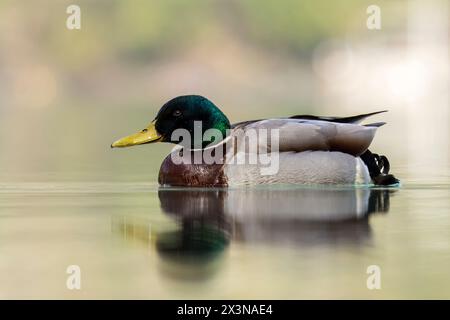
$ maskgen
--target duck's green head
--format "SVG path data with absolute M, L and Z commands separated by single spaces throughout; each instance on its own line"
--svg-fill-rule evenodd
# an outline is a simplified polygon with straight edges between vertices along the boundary
M 227 129 L 230 129 L 230 123 L 227 117 L 223 114 L 219 108 L 206 98 L 198 95 L 186 95 L 177 97 L 169 101 L 161 107 L 156 117 L 148 127 L 135 134 L 125 137 L 114 142 L 110 147 L 125 147 L 155 142 L 159 141 L 164 142 L 179 143 L 180 137 L 172 134 L 178 129 L 183 129 L 189 133 L 191 138 L 191 146 L 196 147 L 200 146 L 204 147 L 212 142 L 203 140 L 203 135 L 207 129 L 215 129 L 221 132 L 221 138 L 225 138 L 227 134 Z M 201 131 L 201 135 L 197 134 Z

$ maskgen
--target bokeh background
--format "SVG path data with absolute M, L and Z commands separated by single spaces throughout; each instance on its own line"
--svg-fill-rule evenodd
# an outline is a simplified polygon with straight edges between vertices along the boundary
M 450 233 L 449 84 L 449 0 L 126 0 L 0 0 L 0 298 L 177 298 L 181 299 L 242 298 L 449 298 Z M 337 203 L 359 206 L 372 204 L 382 214 L 360 216 L 357 210 L 344 212 L 356 218 L 340 224 L 305 223 L 298 211 L 303 202 L 306 206 L 314 200 L 306 191 L 273 192 L 259 199 L 232 189 L 227 195 L 200 193 L 184 198 L 176 194 L 161 197 L 156 181 L 160 163 L 173 146 L 163 143 L 126 149 L 109 149 L 112 141 L 146 127 L 166 100 L 182 94 L 202 94 L 218 104 L 232 122 L 307 113 L 321 115 L 344 116 L 386 109 L 390 111 L 370 120 L 388 122 L 378 132 L 371 149 L 390 158 L 392 172 L 402 180 L 402 188 L 380 191 L 380 198 L 356 197 L 370 190 L 352 190 L 349 197 L 336 195 Z M 219 247 L 220 255 L 203 260 L 183 259 L 185 239 L 208 240 Z M 242 216 L 229 222 L 231 231 L 217 223 L 205 223 L 207 237 L 203 237 L 203 220 L 219 218 L 225 201 L 233 206 L 242 205 Z M 196 220 L 181 223 L 176 214 L 164 211 L 164 199 L 169 207 L 212 209 Z M 375 263 L 382 268 L 382 290 L 366 289 L 366 267 Z M 82 291 L 66 288 L 66 266 L 79 265 L 82 271 Z M 257 210 L 271 195 L 281 203 L 267 220 L 246 213 Z M 66 29 L 67 7 L 73 3 L 81 7 L 81 30 Z M 375 4 L 381 8 L 381 31 L 366 28 L 368 6 Z M 169 248 L 176 261 L 163 257 L 160 243 Z M 318 192 L 317 203 L 328 203 L 326 193 Z M 290 218 L 283 219 L 279 211 L 293 211 Z
M 146 126 L 164 102 L 178 95 L 194 93 L 204 95 L 220 106 L 233 122 L 249 119 L 307 113 L 342 116 L 385 109 L 390 111 L 373 120 L 389 122 L 379 132 L 372 149 L 389 157 L 393 168 L 405 182 L 448 181 L 449 173 L 449 48 L 448 0 L 376 1 L 381 10 L 382 30 L 368 30 L 366 8 L 374 1 L 348 0 L 339 1 L 295 0 L 273 1 L 244 0 L 190 1 L 181 0 L 75 1 L 81 7 L 81 30 L 68 30 L 66 8 L 74 1 L 1 1 L 0 7 L 0 182 L 75 181 L 155 181 L 162 157 L 171 149 L 168 145 L 148 146 L 125 150 L 109 150 L 110 141 Z

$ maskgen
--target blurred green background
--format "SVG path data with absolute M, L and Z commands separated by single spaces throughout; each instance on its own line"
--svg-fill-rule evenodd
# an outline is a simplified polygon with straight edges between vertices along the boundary
M 401 171 L 405 180 L 448 179 L 449 152 L 448 71 L 448 5 L 446 1 L 376 1 L 381 10 L 382 30 L 368 30 L 366 8 L 374 1 L 349 0 L 339 1 L 308 0 L 296 1 L 218 0 L 214 1 L 156 0 L 148 1 L 80 0 L 75 3 L 81 7 L 81 30 L 66 29 L 67 8 L 73 1 L 2 1 L 0 6 L 0 181 L 5 183 L 17 181 L 155 181 L 161 160 L 172 146 L 155 145 L 123 150 L 110 150 L 109 145 L 115 139 L 140 129 L 150 121 L 163 103 L 179 94 L 203 94 L 220 106 L 233 122 L 249 119 L 305 113 L 342 116 L 389 108 L 390 113 L 378 116 L 376 121 L 387 121 L 388 125 L 380 129 L 373 146 L 374 151 L 389 155 L 394 170 Z

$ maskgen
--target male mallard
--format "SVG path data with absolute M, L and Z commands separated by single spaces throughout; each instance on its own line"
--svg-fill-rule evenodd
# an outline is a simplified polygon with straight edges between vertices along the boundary
M 137 133 L 123 138 L 113 143 L 110 147 L 125 147 L 156 142 L 168 142 L 180 144 L 180 131 L 189 133 L 194 138 L 180 149 L 174 151 L 165 158 L 159 171 L 159 181 L 160 185 L 208 187 L 219 186 L 267 184 L 361 184 L 389 185 L 398 183 L 397 179 L 388 173 L 389 163 L 386 157 L 371 153 L 368 149 L 377 129 L 385 123 L 359 124 L 366 117 L 383 112 L 381 111 L 349 117 L 322 117 L 307 115 L 300 115 L 284 118 L 245 121 L 231 125 L 228 119 L 217 106 L 203 96 L 189 95 L 175 98 L 164 104 L 148 127 Z M 251 153 L 258 156 L 266 156 L 265 162 L 231 161 L 237 159 L 249 159 Z M 256 150 L 251 144 L 239 143 L 248 140 L 247 133 L 256 132 Z M 183 155 L 200 156 L 200 161 L 179 161 Z M 201 157 L 208 155 L 221 157 L 221 162 L 206 161 Z M 279 138 L 268 143 L 259 138 L 276 131 L 271 137 Z M 269 167 L 271 160 L 276 161 L 275 171 L 263 173 L 263 169 Z

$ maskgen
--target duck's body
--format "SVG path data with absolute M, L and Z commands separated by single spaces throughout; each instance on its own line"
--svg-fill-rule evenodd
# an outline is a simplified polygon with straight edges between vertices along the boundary
M 372 154 L 368 149 L 377 129 L 385 123 L 377 123 L 366 125 L 358 124 L 365 118 L 378 112 L 343 118 L 321 117 L 306 115 L 282 118 L 246 121 L 231 125 L 223 113 L 207 99 L 199 96 L 181 96 L 170 101 L 162 107 L 155 120 L 150 126 L 139 133 L 122 139 L 114 143 L 113 148 L 159 141 L 178 143 L 176 129 L 182 129 L 194 136 L 190 145 L 185 145 L 182 151 L 176 149 L 163 160 L 159 175 L 159 184 L 171 186 L 218 187 L 240 185 L 279 184 L 356 184 L 360 185 L 379 184 L 385 185 L 399 183 L 392 175 L 388 175 L 389 165 L 385 157 Z M 208 129 L 215 129 L 224 138 L 198 142 L 194 134 L 199 132 L 203 138 Z M 212 162 L 204 159 L 212 153 L 216 161 Z
M 166 186 L 222 187 L 245 185 L 280 184 L 324 184 L 363 185 L 373 184 L 368 168 L 360 158 L 342 152 L 332 151 L 307 151 L 299 152 L 287 151 L 278 153 L 279 168 L 275 174 L 261 175 L 261 164 L 239 164 L 233 163 L 221 165 L 213 164 L 174 164 L 171 154 L 165 158 L 159 172 L 159 184 Z

